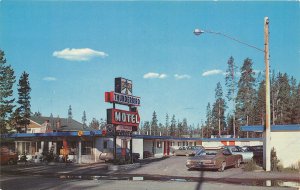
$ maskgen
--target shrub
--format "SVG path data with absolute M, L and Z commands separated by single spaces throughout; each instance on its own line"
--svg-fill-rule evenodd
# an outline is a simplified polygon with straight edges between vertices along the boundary
M 274 171 L 280 171 L 282 170 L 279 170 L 283 168 L 279 166 L 279 163 L 280 161 L 277 157 L 275 148 L 273 147 L 271 151 L 271 170 Z
M 25 151 L 21 156 L 19 161 L 22 162 L 27 162 L 27 157 Z
M 246 171 L 253 171 L 259 169 L 259 168 L 255 161 L 253 160 L 251 160 L 251 161 L 245 164 L 244 169 Z

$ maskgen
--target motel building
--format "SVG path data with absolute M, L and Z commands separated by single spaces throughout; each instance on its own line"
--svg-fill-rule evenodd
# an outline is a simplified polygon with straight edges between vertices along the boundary
M 95 163 L 100 162 L 99 157 L 100 153 L 105 149 L 113 149 L 114 143 L 113 137 L 109 136 L 100 130 L 92 130 L 88 128 L 84 128 L 82 124 L 72 119 L 61 118 L 37 117 L 31 117 L 27 133 L 19 133 L 6 135 L 2 135 L 2 138 L 10 138 L 14 139 L 16 152 L 20 155 L 25 153 L 29 161 L 39 162 L 39 158 L 43 152 L 52 152 L 62 158 L 63 154 L 62 151 L 64 148 L 68 150 L 68 159 L 75 163 Z M 140 159 L 144 159 L 142 154 L 147 151 L 155 157 L 172 156 L 174 150 L 181 146 L 192 146 L 215 147 L 226 145 L 248 146 L 263 145 L 263 138 L 181 138 L 166 136 L 158 136 L 140 135 L 136 134 L 132 136 L 132 152 L 140 154 Z M 286 126 L 272 126 L 271 131 L 271 142 L 276 151 L 281 164 L 285 167 L 289 167 L 293 165 L 297 165 L 300 160 L 300 125 L 290 125 Z M 120 136 L 116 140 L 116 147 L 129 148 L 129 138 Z M 263 126 L 243 126 L 241 131 L 248 131 L 263 132 Z

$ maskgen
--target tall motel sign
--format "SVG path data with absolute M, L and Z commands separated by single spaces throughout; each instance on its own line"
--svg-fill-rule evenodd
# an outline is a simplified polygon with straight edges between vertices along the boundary
M 105 92 L 105 102 L 112 103 L 114 108 L 107 109 L 107 124 L 106 131 L 108 136 L 113 136 L 114 142 L 114 158 L 115 160 L 117 155 L 116 150 L 117 150 L 116 143 L 117 138 L 121 139 L 121 145 L 126 144 L 126 146 L 121 148 L 121 155 L 125 157 L 126 153 L 127 143 L 128 139 L 130 142 L 130 151 L 131 163 L 133 162 L 132 155 L 132 133 L 137 130 L 140 122 L 140 118 L 139 116 L 137 107 L 140 106 L 140 97 L 132 96 L 132 81 L 124 78 L 119 77 L 115 79 L 115 91 Z M 128 106 L 128 111 L 126 110 L 116 109 L 116 105 L 123 105 Z

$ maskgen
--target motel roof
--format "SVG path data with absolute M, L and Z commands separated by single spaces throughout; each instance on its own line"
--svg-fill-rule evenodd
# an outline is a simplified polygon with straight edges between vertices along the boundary
M 281 132 L 288 131 L 286 132 L 291 131 L 300 131 L 300 124 L 295 124 L 291 125 L 272 125 L 271 128 L 271 132 Z M 248 132 L 246 131 L 257 132 L 263 132 L 265 127 L 261 125 L 253 125 L 251 126 L 241 126 L 241 131 Z

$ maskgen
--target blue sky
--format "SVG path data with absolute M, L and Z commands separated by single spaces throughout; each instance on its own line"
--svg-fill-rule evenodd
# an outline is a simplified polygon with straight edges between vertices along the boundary
M 165 123 L 165 114 L 175 115 L 177 119 L 187 118 L 188 122 L 196 124 L 205 120 L 205 111 L 207 103 L 214 101 L 214 92 L 217 82 L 221 82 L 225 91 L 223 72 L 226 70 L 228 57 L 233 56 L 237 65 L 241 66 L 244 59 L 248 57 L 252 59 L 254 63 L 253 69 L 264 71 L 264 57 L 263 53 L 220 36 L 209 34 L 204 34 L 198 37 L 192 33 L 195 28 L 217 31 L 230 35 L 260 48 L 264 49 L 264 28 L 263 24 L 265 15 L 270 18 L 270 60 L 271 68 L 278 72 L 285 72 L 300 81 L 300 2 L 168 2 L 139 2 L 135 1 L 123 2 L 101 2 L 95 1 L 85 2 L 29 1 L 25 2 L 1 0 L 0 5 L 0 48 L 5 51 L 7 60 L 14 69 L 18 80 L 23 70 L 29 73 L 31 88 L 31 108 L 33 112 L 40 111 L 43 115 L 48 116 L 52 113 L 56 117 L 67 117 L 68 105 L 72 106 L 74 118 L 80 121 L 84 110 L 86 111 L 88 122 L 94 117 L 98 119 L 106 117 L 106 109 L 112 106 L 104 101 L 104 92 L 114 90 L 114 77 L 123 77 L 133 80 L 133 95 L 141 97 L 141 106 L 139 110 L 142 121 L 150 120 L 154 109 L 158 114 L 159 122 Z

